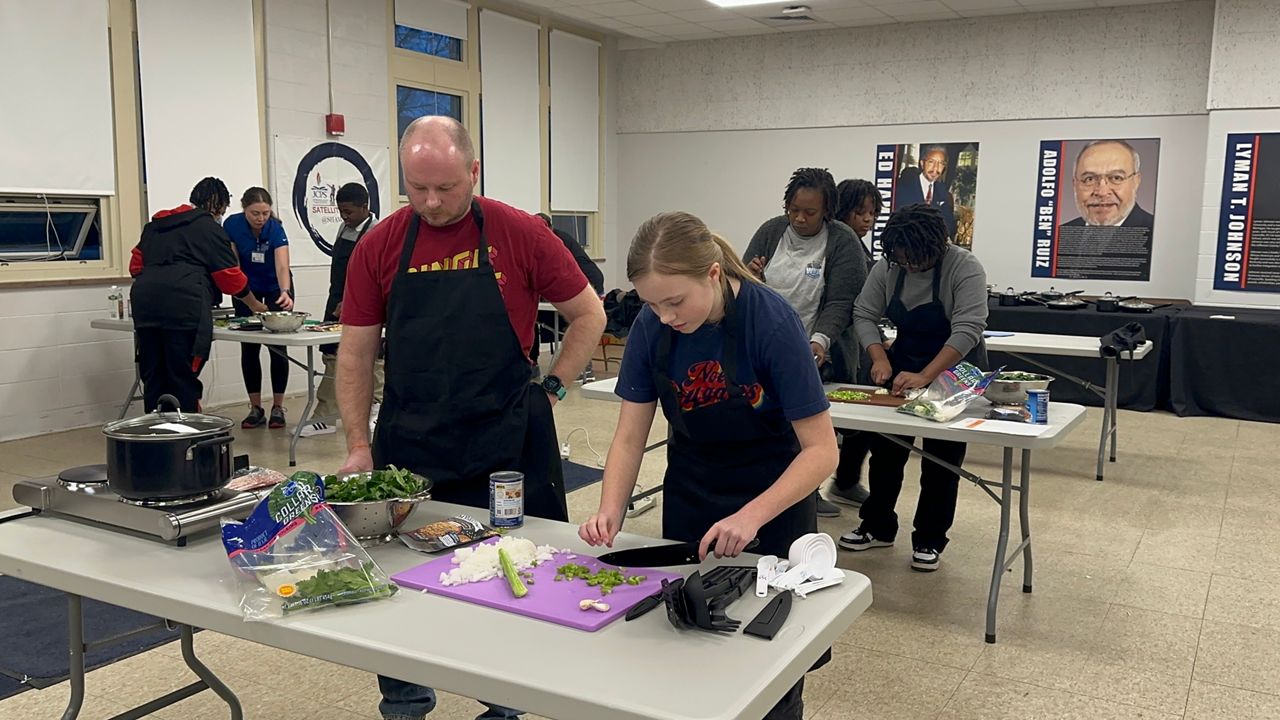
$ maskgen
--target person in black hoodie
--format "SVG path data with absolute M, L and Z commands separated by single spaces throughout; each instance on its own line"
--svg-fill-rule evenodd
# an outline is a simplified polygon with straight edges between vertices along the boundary
M 139 244 L 133 249 L 129 268 L 134 280 L 131 293 L 140 377 L 143 383 L 144 407 L 148 413 L 156 409 L 159 397 L 168 394 L 177 398 L 183 411 L 199 412 L 203 388 L 198 375 L 210 355 L 213 322 L 212 309 L 222 292 L 240 299 L 257 312 L 267 308 L 250 290 L 228 237 L 218 222 L 230 203 L 229 191 L 220 179 L 207 176 L 196 185 L 189 196 L 190 203 L 156 213 L 143 230 Z

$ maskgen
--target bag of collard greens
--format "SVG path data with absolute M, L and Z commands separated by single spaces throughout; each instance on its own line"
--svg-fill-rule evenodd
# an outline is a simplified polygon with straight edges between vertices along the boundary
M 899 407 L 898 411 L 938 422 L 947 422 L 955 418 L 972 402 L 982 396 L 990 382 L 998 375 L 999 370 L 986 374 L 971 363 L 962 362 L 941 374 L 927 388 L 915 395 L 906 403 Z
M 263 620 L 277 618 L 296 612 L 390 597 L 397 589 L 324 501 L 324 483 L 319 475 L 306 471 L 296 473 L 273 489 L 244 522 L 222 519 L 222 539 L 243 593 L 241 607 L 245 620 Z

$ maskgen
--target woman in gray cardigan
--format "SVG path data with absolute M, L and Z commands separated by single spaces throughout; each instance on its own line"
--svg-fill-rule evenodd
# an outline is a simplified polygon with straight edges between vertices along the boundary
M 799 315 L 809 336 L 814 357 L 824 380 L 830 382 L 853 382 L 857 374 L 859 350 L 852 328 L 853 305 L 867 277 L 867 268 L 859 241 L 849 227 L 833 218 L 837 204 L 836 182 L 826 169 L 800 168 L 793 173 L 784 193 L 784 215 L 766 221 L 751 239 L 743 259 L 761 280 L 786 298 Z M 819 516 L 839 517 L 839 508 L 819 497 Z

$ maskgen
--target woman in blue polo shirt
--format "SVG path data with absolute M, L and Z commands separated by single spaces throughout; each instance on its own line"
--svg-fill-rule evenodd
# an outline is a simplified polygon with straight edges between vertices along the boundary
M 228 217 L 223 226 L 234 244 L 243 271 L 248 278 L 251 291 L 263 300 L 271 311 L 287 311 L 293 308 L 294 291 L 290 269 L 288 241 L 281 223 L 272 212 L 273 201 L 267 190 L 260 187 L 250 187 L 241 198 L 243 212 Z M 283 405 L 290 365 L 282 348 L 269 351 L 273 402 L 269 422 L 262 405 L 261 388 L 262 384 L 261 345 L 242 342 L 241 369 L 251 406 L 250 414 L 242 421 L 242 428 L 256 428 L 268 423 L 270 428 L 282 428 L 286 425 Z M 235 316 L 246 317 L 253 314 L 248 306 L 234 298 Z

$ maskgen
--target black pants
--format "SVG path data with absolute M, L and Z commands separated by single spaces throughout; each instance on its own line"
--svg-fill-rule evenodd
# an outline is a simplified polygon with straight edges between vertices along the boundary
M 862 467 L 870 451 L 872 433 L 860 431 L 836 430 L 841 437 L 839 461 L 834 480 L 834 486 L 838 489 L 846 491 L 851 489 L 860 483 Z
M 202 396 L 203 386 L 198 377 L 198 365 L 192 355 L 196 334 L 196 330 L 169 330 L 158 328 L 140 328 L 135 331 L 139 374 L 143 384 L 144 410 L 149 413 L 156 409 L 158 398 L 162 395 L 169 394 L 177 398 L 183 411 L 190 412 L 199 412 L 199 402 Z
M 779 702 L 764 716 L 763 720 L 803 720 L 803 696 L 804 676 L 779 700 Z
M 262 387 L 261 344 L 241 343 L 241 367 L 246 391 L 250 394 L 260 393 Z M 285 394 L 289 372 L 289 364 L 284 347 L 275 346 L 268 350 L 271 382 L 273 394 Z M 249 317 L 254 313 L 238 299 L 232 299 L 236 317 Z M 284 309 L 278 304 L 278 293 L 269 293 L 262 299 L 271 311 L 279 311 Z M 291 298 L 294 291 L 290 291 Z
M 895 506 L 902 487 L 905 466 L 911 452 L 880 435 L 869 434 L 871 451 L 869 470 L 869 496 L 860 509 L 861 527 L 877 539 L 890 540 L 897 536 L 898 522 Z M 943 550 L 948 542 L 946 535 L 954 520 L 959 480 L 958 474 L 927 459 L 922 459 L 921 490 L 914 519 L 913 546 Z M 959 442 L 925 439 L 922 444 L 925 451 L 956 466 L 961 466 L 968 446 Z M 911 442 L 913 438 L 900 436 L 904 441 Z

